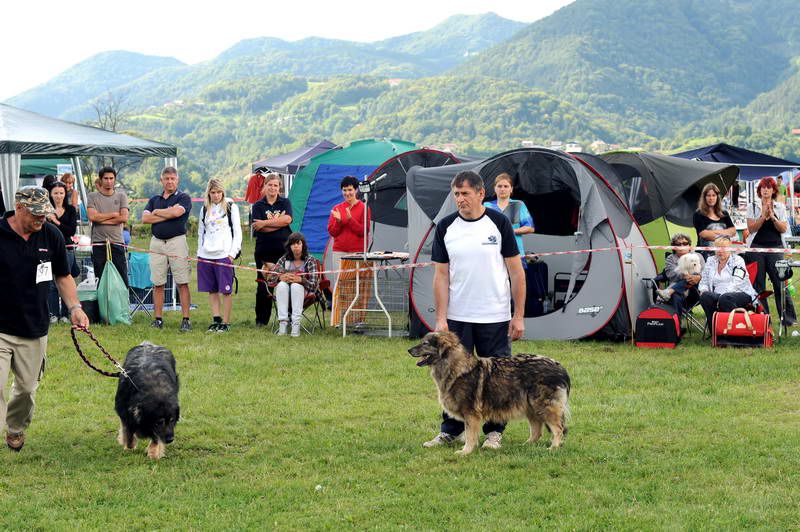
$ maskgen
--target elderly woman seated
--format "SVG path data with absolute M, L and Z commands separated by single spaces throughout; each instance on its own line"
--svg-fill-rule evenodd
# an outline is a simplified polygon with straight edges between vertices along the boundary
M 700 303 L 705 313 L 709 330 L 712 330 L 711 325 L 714 311 L 729 312 L 736 308 L 745 307 L 750 304 L 756 299 L 757 295 L 750 282 L 744 261 L 740 256 L 722 248 L 728 248 L 732 245 L 730 238 L 726 236 L 719 236 L 714 241 L 714 246 L 721 249 L 716 250 L 714 255 L 710 256 L 706 262 L 698 288 L 700 295 Z

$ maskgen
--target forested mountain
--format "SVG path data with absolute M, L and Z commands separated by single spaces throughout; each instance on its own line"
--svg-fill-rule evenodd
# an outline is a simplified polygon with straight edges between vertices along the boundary
M 454 16 L 428 30 L 373 43 L 362 43 L 313 37 L 293 42 L 267 37 L 243 40 L 209 61 L 191 65 L 185 65 L 173 59 L 147 67 L 143 56 L 118 52 L 99 55 L 66 71 L 51 82 L 11 99 L 8 103 L 34 111 L 75 120 L 84 120 L 92 117 L 91 100 L 109 91 L 125 96 L 126 103 L 135 108 L 159 105 L 176 100 L 194 98 L 209 85 L 238 79 L 262 77 L 278 73 L 291 74 L 321 79 L 338 75 L 375 75 L 388 77 L 411 78 L 436 75 L 465 60 L 469 56 L 506 39 L 525 24 L 505 19 L 494 14 Z M 70 99 L 59 98 L 59 94 L 70 94 Z
M 507 41 L 475 57 L 453 71 L 455 75 L 469 74 L 511 79 L 553 94 L 593 112 L 618 115 L 632 127 L 660 136 L 690 121 L 712 116 L 731 107 L 746 105 L 760 93 L 771 90 L 791 71 L 791 59 L 800 55 L 800 5 L 794 0 L 578 0 L 548 17 L 532 24 Z
M 150 56 L 124 51 L 110 51 L 100 53 L 72 67 L 45 83 L 10 99 L 6 103 L 29 110 L 56 117 L 61 116 L 66 110 L 79 106 L 86 106 L 87 103 L 109 91 L 117 91 L 122 86 L 154 70 L 178 66 L 184 64 L 174 58 Z
M 467 58 L 508 39 L 527 24 L 502 18 L 492 12 L 481 15 L 454 15 L 429 30 L 388 39 L 374 43 L 375 48 L 409 54 L 429 61 L 431 65 L 440 72 L 460 64 Z
M 562 136 L 587 143 L 597 138 L 650 140 L 642 135 L 606 120 L 594 117 L 571 105 L 512 81 L 475 77 L 438 77 L 392 83 L 381 77 L 355 76 L 334 78 L 323 82 L 309 82 L 303 78 L 288 76 L 272 76 L 263 79 L 215 85 L 202 94 L 202 98 L 182 105 L 150 110 L 132 118 L 131 127 L 149 138 L 168 139 L 178 145 L 184 176 L 198 191 L 212 174 L 239 178 L 251 161 L 325 137 L 342 144 L 359 138 L 390 137 L 414 141 L 421 145 L 457 144 L 459 153 L 487 154 L 518 146 L 522 140 L 543 140 Z M 142 174 L 125 184 L 144 194 L 157 186 L 157 182 Z M 253 96 L 263 94 L 256 89 L 263 85 L 273 87 L 272 97 L 253 102 Z M 234 189 L 245 186 L 240 180 L 232 182 Z M 250 112 L 254 104 L 259 110 Z

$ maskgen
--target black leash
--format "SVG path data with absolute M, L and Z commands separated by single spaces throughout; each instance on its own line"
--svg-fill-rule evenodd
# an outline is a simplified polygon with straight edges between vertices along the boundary
M 69 330 L 76 349 L 80 357 L 87 366 L 104 376 L 118 378 L 122 376 L 128 379 L 137 390 L 139 389 L 126 371 L 119 362 L 110 355 L 91 332 L 86 328 L 78 326 L 74 326 Z M 80 331 L 89 337 L 103 354 L 119 371 L 115 373 L 105 371 L 94 366 L 83 353 L 80 346 L 76 335 L 76 331 Z

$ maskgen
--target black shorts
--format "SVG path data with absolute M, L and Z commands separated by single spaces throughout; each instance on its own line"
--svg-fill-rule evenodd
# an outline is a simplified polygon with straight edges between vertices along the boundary
M 476 352 L 479 357 L 506 357 L 511 356 L 511 340 L 508 334 L 509 321 L 490 323 L 475 323 L 455 321 L 447 319 L 449 330 L 458 336 L 462 344 L 468 352 Z

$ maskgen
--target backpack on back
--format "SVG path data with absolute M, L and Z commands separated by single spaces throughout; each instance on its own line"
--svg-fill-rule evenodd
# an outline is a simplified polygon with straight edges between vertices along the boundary
M 230 209 L 232 202 L 226 199 L 229 204 L 229 208 L 228 212 L 226 216 L 231 233 L 232 239 L 234 235 L 234 230 L 232 218 L 230 214 Z M 199 223 L 205 223 L 205 217 L 206 213 L 205 208 L 205 204 L 201 207 Z M 239 258 L 241 255 L 241 246 L 234 258 L 234 260 Z

